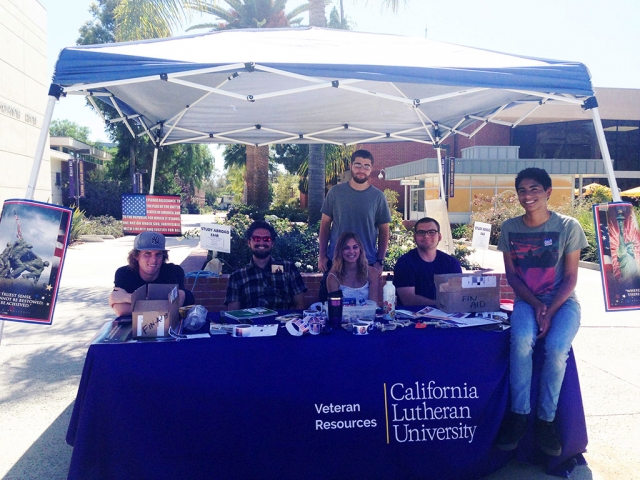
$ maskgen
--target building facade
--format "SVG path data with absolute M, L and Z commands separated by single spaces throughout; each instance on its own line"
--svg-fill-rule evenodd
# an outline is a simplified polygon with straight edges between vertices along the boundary
M 0 201 L 10 198 L 24 198 L 27 187 L 46 106 L 49 83 L 47 76 L 47 34 L 46 9 L 36 0 L 0 0 L 0 172 Z M 52 185 L 55 181 L 55 174 L 52 174 L 48 149 L 46 147 L 36 186 L 34 198 L 41 201 L 52 201 Z

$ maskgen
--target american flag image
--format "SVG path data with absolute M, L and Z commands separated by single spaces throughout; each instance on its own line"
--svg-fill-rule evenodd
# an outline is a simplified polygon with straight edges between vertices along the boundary
M 124 234 L 136 234 L 146 231 L 153 231 L 161 233 L 167 236 L 180 236 L 182 233 L 181 227 L 180 204 L 180 196 L 172 195 L 156 195 L 126 194 L 122 196 L 122 213 Z

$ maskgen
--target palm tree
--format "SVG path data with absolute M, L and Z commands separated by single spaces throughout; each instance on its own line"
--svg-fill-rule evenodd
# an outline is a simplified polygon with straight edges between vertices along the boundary
M 195 6 L 202 6 L 212 2 L 210 0 L 120 0 L 115 10 L 116 28 L 116 41 L 129 41 L 145 39 L 170 37 L 173 31 L 180 30 L 184 25 L 189 23 Z
M 310 145 L 309 156 L 308 184 L 309 206 L 309 223 L 313 224 L 319 221 L 321 217 L 321 209 L 325 194 L 325 162 L 324 145 Z M 317 27 L 326 27 L 325 6 L 325 0 L 309 0 L 309 25 Z M 400 3 L 406 3 L 407 0 L 382 0 L 383 7 L 387 7 L 396 12 Z M 341 12 L 341 25 L 343 22 L 343 9 L 341 0 L 340 4 Z
M 189 29 L 206 27 L 221 30 L 244 28 L 278 28 L 287 27 L 293 24 L 300 23 L 299 15 L 308 9 L 308 4 L 303 4 L 287 14 L 284 10 L 287 0 L 224 0 L 231 7 L 227 9 L 211 4 L 190 6 L 195 10 L 221 18 L 223 23 L 198 25 Z M 261 208 L 267 208 L 270 202 L 268 173 L 269 169 L 269 146 L 246 146 L 246 203 Z

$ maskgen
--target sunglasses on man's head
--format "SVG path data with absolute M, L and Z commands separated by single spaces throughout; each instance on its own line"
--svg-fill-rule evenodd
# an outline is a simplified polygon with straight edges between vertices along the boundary
M 271 242 L 272 240 L 273 239 L 269 236 L 253 236 L 252 235 L 251 240 L 255 242 L 259 242 L 261 241 L 267 243 Z

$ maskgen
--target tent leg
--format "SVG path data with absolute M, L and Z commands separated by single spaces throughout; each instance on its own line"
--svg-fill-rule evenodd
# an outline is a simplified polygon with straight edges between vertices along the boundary
M 158 148 L 157 145 L 154 149 L 152 168 L 152 170 L 150 182 L 150 188 L 149 193 L 151 196 L 154 192 L 154 188 L 156 169 L 158 152 Z
M 51 90 L 43 119 L 41 130 L 35 154 L 30 177 L 25 196 L 26 199 L 33 199 L 44 152 L 47 140 L 49 136 L 49 129 L 56 101 L 58 100 L 59 96 L 51 95 Z
M 444 178 L 442 166 L 441 148 L 437 146 L 436 150 L 437 154 L 438 166 L 439 177 L 440 191 L 440 197 L 444 200 L 446 200 L 445 193 L 444 182 Z
M 595 130 L 605 166 L 609 183 L 611 189 L 613 201 L 617 202 L 621 202 L 620 192 L 618 188 L 610 155 L 606 141 L 605 135 L 598 109 L 597 107 L 591 109 Z

